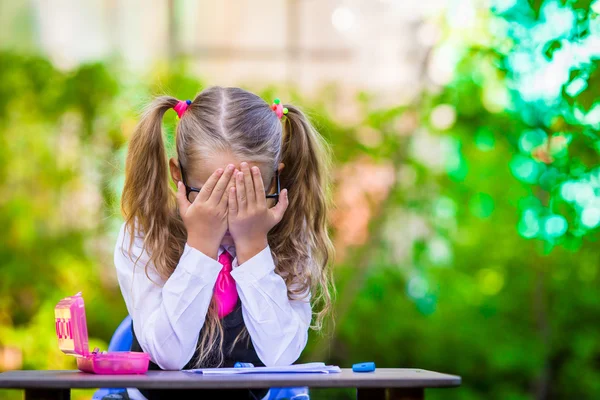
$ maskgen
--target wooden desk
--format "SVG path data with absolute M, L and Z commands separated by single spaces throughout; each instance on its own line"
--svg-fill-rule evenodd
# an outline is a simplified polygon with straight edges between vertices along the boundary
M 37 370 L 19 371 L 11 371 L 0 374 L 0 388 L 25 389 L 25 400 L 66 400 L 70 398 L 70 389 L 74 388 L 127 387 L 163 389 L 219 389 L 281 387 L 307 386 L 311 388 L 357 388 L 357 399 L 406 400 L 424 399 L 424 388 L 458 387 L 461 383 L 461 377 L 417 369 L 394 369 L 378 368 L 374 373 L 355 373 L 350 369 L 342 369 L 342 373 L 330 374 L 260 374 L 213 376 L 207 376 L 178 371 L 150 371 L 145 375 L 98 375 L 88 374 L 77 371 L 41 371 Z

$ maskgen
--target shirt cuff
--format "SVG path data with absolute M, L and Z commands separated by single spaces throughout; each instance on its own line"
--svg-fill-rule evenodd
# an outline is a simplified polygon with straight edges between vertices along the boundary
M 259 280 L 271 272 L 275 270 L 275 267 L 269 244 L 263 250 L 242 264 L 233 269 L 231 273 L 232 276 L 236 282 L 253 281 Z
M 179 264 L 182 265 L 185 270 L 192 275 L 199 276 L 208 274 L 216 276 L 224 266 L 216 260 L 206 255 L 196 248 L 189 246 L 186 242 Z

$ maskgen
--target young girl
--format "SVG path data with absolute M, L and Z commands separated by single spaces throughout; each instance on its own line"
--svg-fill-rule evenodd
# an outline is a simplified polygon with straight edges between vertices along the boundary
M 157 98 L 145 112 L 131 139 L 128 150 L 121 208 L 125 221 L 120 230 L 114 257 L 120 288 L 133 323 L 134 342 L 131 349 L 149 353 L 152 369 L 175 370 L 205 367 L 231 367 L 236 362 L 249 362 L 257 366 L 289 365 L 296 361 L 305 347 L 313 313 L 311 303 L 320 305 L 312 328 L 319 329 L 330 304 L 331 271 L 328 267 L 334 253 L 327 229 L 329 152 L 326 144 L 298 108 L 276 102 L 271 106 L 257 96 L 239 88 L 212 87 L 203 91 L 191 102 L 165 96 Z M 176 132 L 176 157 L 167 161 L 161 127 L 163 115 L 172 107 L 180 117 Z M 142 391 L 147 398 L 170 397 L 168 392 Z M 239 398 L 254 398 L 258 393 L 238 390 Z M 171 189 L 168 173 L 178 190 Z M 185 397 L 183 392 L 177 391 L 177 398 Z

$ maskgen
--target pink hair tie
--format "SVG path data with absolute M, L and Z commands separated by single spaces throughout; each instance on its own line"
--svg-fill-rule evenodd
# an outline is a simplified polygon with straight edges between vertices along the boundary
M 283 107 L 279 98 L 275 98 L 273 103 L 271 107 L 274 112 L 275 110 L 275 112 L 280 120 L 283 116 L 288 114 L 288 109 Z
M 173 108 L 176 112 L 179 118 L 181 118 L 187 109 L 191 102 L 190 100 L 184 100 L 186 101 L 180 100 L 182 101 L 178 101 L 178 102 Z

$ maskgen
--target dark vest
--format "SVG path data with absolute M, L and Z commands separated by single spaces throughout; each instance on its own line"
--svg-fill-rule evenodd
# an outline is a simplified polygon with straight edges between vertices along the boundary
M 223 327 L 224 334 L 223 347 L 223 359 L 224 363 L 221 367 L 233 367 L 237 361 L 255 364 L 253 366 L 265 366 L 260 360 L 255 350 L 247 332 L 243 338 L 238 340 L 232 350 L 232 344 L 245 327 L 243 319 L 241 303 L 238 298 L 238 303 L 235 309 L 221 320 Z M 189 398 L 200 399 L 208 399 L 217 398 L 226 395 L 228 399 L 261 399 L 266 393 L 268 389 L 239 390 L 179 390 L 172 391 L 164 390 L 150 390 L 140 389 L 140 391 L 148 400 L 161 399 L 185 399 Z M 133 343 L 132 341 L 131 351 L 143 351 L 140 346 L 135 334 L 132 324 Z M 190 369 L 195 368 L 195 359 L 197 361 L 198 351 L 197 349 L 190 361 L 185 365 L 183 369 Z M 162 370 L 158 365 L 150 360 L 149 370 Z M 217 366 L 208 364 L 201 367 L 209 368 Z M 210 357 L 212 360 L 216 357 Z

